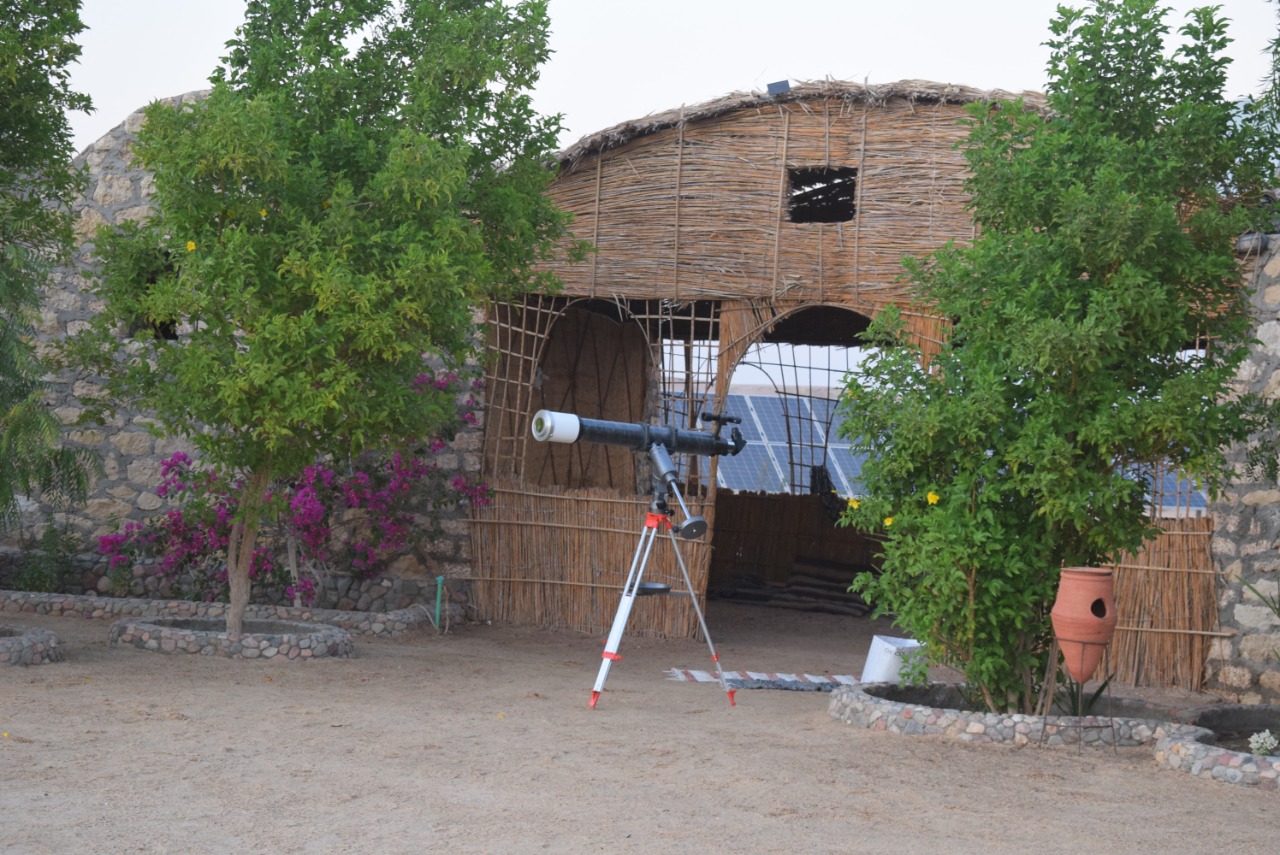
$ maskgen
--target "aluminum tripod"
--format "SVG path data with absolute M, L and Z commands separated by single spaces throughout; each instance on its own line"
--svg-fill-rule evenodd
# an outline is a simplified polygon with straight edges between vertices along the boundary
M 731 706 L 735 705 L 735 690 L 728 686 L 676 538 L 677 530 L 683 539 L 695 540 L 707 532 L 706 519 L 690 515 L 676 484 L 677 471 L 666 448 L 660 444 L 654 444 L 647 450 L 653 466 L 653 495 L 623 589 L 622 597 L 606 643 L 600 668 L 591 695 L 589 707 L 594 709 L 604 688 L 611 665 L 622 657 L 617 652 L 634 603 L 638 596 L 669 594 L 671 586 L 660 583 L 644 583 L 643 576 L 655 542 L 661 530 L 665 530 L 672 545 L 691 603 L 708 646 L 717 674 Z M 668 495 L 674 495 L 684 513 L 685 521 L 678 526 L 673 526 L 667 499 Z

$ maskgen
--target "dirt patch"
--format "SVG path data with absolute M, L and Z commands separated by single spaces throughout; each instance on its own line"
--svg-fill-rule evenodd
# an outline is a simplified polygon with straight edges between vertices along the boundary
M 6 625 L 45 626 L 62 639 L 67 661 L 52 666 L 0 670 L 0 805 L 5 853 L 136 853 L 527 852 L 979 853 L 1075 852 L 1089 839 L 1116 851 L 1268 851 L 1274 847 L 1275 794 L 1203 780 L 1156 766 L 1149 749 L 1088 750 L 969 745 L 938 737 L 898 735 L 851 728 L 829 718 L 827 693 L 740 689 L 732 709 L 716 684 L 672 682 L 667 669 L 710 667 L 702 642 L 625 639 L 597 710 L 586 709 L 603 640 L 578 634 L 495 626 L 469 626 L 442 638 L 421 631 L 396 640 L 356 639 L 357 659 L 284 665 L 196 656 L 170 657 L 107 647 L 108 621 L 4 615 Z M 872 634 L 898 634 L 881 621 L 712 602 L 707 617 L 725 669 L 859 675 Z

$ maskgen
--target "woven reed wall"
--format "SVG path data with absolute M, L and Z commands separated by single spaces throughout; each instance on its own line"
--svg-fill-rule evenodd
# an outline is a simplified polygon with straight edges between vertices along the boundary
M 716 501 L 716 528 L 710 575 L 712 585 L 722 584 L 738 576 L 757 577 L 771 584 L 784 585 L 799 559 L 861 567 L 875 564 L 876 543 L 853 529 L 836 526 L 822 509 L 818 497 L 810 495 L 779 495 L 718 491 Z M 850 570 L 848 582 L 852 582 L 855 571 Z
M 1222 634 L 1218 630 L 1216 574 L 1210 548 L 1214 521 L 1207 517 L 1157 520 L 1164 533 L 1115 566 L 1115 605 L 1119 621 L 1110 654 L 1117 683 L 1158 687 L 1174 687 L 1197 691 L 1202 687 L 1210 641 Z
M 486 617 L 500 621 L 598 633 L 609 628 L 618 606 L 620 592 L 643 531 L 649 496 L 624 496 L 613 490 L 537 488 L 508 481 L 498 481 L 491 504 L 474 512 L 472 593 Z M 687 594 L 639 598 L 629 624 L 629 634 L 656 637 L 693 637 L 698 624 Z M 670 584 L 674 593 L 687 590 L 674 551 L 665 533 L 654 544 L 643 579 Z M 704 541 L 681 541 L 678 546 L 701 602 L 706 589 L 709 543 Z M 703 515 L 714 527 L 714 512 L 710 504 L 688 497 L 691 513 Z
M 598 250 L 586 263 L 554 267 L 569 294 L 739 299 L 768 298 L 807 302 L 834 301 L 867 308 L 908 299 L 901 278 L 903 255 L 922 255 L 953 239 L 970 239 L 974 228 L 965 208 L 963 155 L 953 145 L 964 137 L 962 105 L 894 100 L 882 105 L 829 99 L 760 105 L 661 130 L 566 166 L 550 191 L 559 205 L 575 214 L 575 235 L 592 241 Z M 788 168 L 817 166 L 858 168 L 855 220 L 837 223 L 793 223 L 788 220 Z

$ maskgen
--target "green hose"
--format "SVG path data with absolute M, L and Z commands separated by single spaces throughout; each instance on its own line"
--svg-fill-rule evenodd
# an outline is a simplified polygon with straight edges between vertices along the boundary
M 437 587 L 436 596 L 435 615 L 434 624 L 438 631 L 441 625 L 441 612 L 444 575 L 436 576 Z

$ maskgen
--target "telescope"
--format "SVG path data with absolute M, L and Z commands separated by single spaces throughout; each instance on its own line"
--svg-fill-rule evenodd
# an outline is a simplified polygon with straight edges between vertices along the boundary
M 719 433 L 724 424 L 740 424 L 740 418 L 718 414 L 702 413 L 701 420 L 715 423 L 716 427 L 712 433 L 639 423 L 626 423 L 584 418 L 568 413 L 540 410 L 535 414 L 532 424 L 532 432 L 535 440 L 565 443 L 587 442 L 620 446 L 643 453 L 660 444 L 668 453 L 682 453 L 702 456 L 737 455 L 747 443 L 738 428 L 733 426 L 729 439 L 722 438 Z
M 637 597 L 671 593 L 671 585 L 658 582 L 643 582 L 643 576 L 652 548 L 660 530 L 667 532 L 701 631 L 706 640 L 722 686 L 732 707 L 736 690 L 729 687 L 713 645 L 693 585 L 676 540 L 677 533 L 683 540 L 696 540 L 708 532 L 708 524 L 703 517 L 691 515 L 677 485 L 678 470 L 671 458 L 672 453 L 709 456 L 738 454 L 747 444 L 739 429 L 733 426 L 729 440 L 719 434 L 725 424 L 738 425 L 742 419 L 722 414 L 701 413 L 702 421 L 715 423 L 714 431 L 681 430 L 673 427 L 582 418 L 570 413 L 539 410 L 532 420 L 532 434 L 536 440 L 570 444 L 584 442 L 621 446 L 637 452 L 646 452 L 652 465 L 653 496 L 622 592 L 621 601 L 605 645 L 602 661 L 588 706 L 594 709 L 604 687 L 612 662 L 621 658 L 617 653 L 632 607 Z M 667 502 L 668 495 L 676 497 L 686 519 L 677 525 Z

